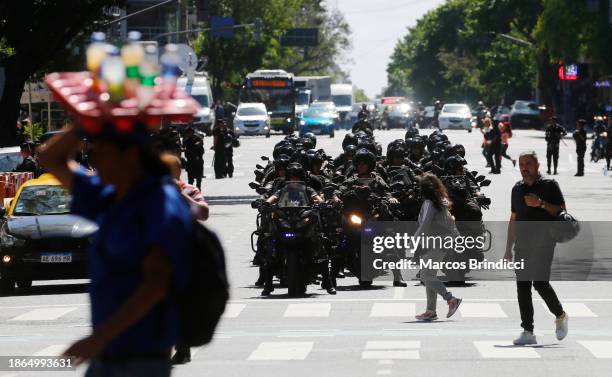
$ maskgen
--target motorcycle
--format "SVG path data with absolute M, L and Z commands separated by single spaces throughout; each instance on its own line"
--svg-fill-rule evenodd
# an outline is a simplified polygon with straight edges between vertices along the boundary
M 591 161 L 597 163 L 601 159 L 605 159 L 607 152 L 608 141 L 609 143 L 607 132 L 603 132 L 596 136 L 592 144 L 591 151 Z
M 264 236 L 268 241 L 266 256 L 270 270 L 268 273 L 279 276 L 282 281 L 286 282 L 289 296 L 294 297 L 303 296 L 306 292 L 307 286 L 313 279 L 317 264 L 328 262 L 328 258 L 322 246 L 323 237 L 321 231 L 322 227 L 319 212 L 326 205 L 311 205 L 306 189 L 306 185 L 302 182 L 287 182 L 281 193 L 277 204 L 271 206 L 264 202 L 255 202 L 254 205 L 263 216 L 267 216 L 269 227 L 260 237 Z

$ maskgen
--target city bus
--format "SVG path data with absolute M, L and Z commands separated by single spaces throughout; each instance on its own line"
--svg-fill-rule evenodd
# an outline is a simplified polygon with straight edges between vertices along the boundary
M 271 121 L 271 129 L 275 131 L 280 131 L 287 135 L 295 131 L 295 100 L 296 92 L 293 74 L 287 72 L 283 70 L 258 70 L 247 75 L 240 92 L 240 101 L 247 103 L 264 103 L 269 113 Z

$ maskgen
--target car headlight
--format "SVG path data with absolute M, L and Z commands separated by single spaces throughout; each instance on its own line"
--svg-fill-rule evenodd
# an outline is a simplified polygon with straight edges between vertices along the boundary
M 286 121 L 287 123 L 291 123 L 291 118 L 287 118 Z
M 239 132 L 240 131 L 240 127 L 236 126 L 235 129 L 235 131 Z
M 26 241 L 22 239 L 13 236 L 9 234 L 4 230 L 0 232 L 0 247 L 6 247 L 11 248 L 16 247 L 20 247 L 24 245 Z
M 300 120 L 299 124 L 302 126 L 303 126 L 307 123 L 303 120 Z
M 351 224 L 356 225 L 361 225 L 362 223 L 362 218 L 359 216 L 355 214 L 351 214 L 349 217 L 349 220 Z

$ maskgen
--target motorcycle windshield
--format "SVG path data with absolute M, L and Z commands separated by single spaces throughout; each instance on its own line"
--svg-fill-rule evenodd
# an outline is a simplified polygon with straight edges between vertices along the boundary
M 306 185 L 302 182 L 288 182 L 285 186 L 281 191 L 278 202 L 278 208 L 297 207 L 308 207 L 310 203 L 310 199 L 308 193 L 306 189 Z

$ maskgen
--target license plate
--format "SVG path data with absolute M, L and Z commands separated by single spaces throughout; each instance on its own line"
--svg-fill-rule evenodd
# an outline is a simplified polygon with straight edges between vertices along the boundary
M 72 253 L 67 252 L 65 253 L 41 253 L 41 263 L 71 263 L 72 261 Z

